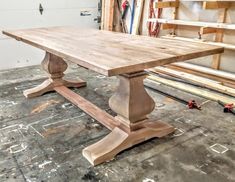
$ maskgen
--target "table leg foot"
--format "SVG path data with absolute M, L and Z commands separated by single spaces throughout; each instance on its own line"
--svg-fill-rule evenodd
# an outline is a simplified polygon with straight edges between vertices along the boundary
M 44 60 L 42 62 L 42 66 L 45 71 L 49 74 L 49 79 L 48 79 L 38 86 L 34 88 L 24 91 L 24 94 L 26 98 L 31 98 L 43 95 L 44 94 L 47 92 L 53 91 L 55 87 L 59 86 L 72 87 L 77 87 L 75 88 L 86 86 L 86 82 L 85 82 L 82 80 L 71 81 L 69 80 L 63 79 L 65 70 L 66 70 L 68 66 L 66 62 L 61 58 L 57 56 L 47 52 L 46 53 Z
M 86 82 L 80 79 L 78 80 L 76 80 L 72 81 L 74 80 L 69 80 L 63 79 L 62 81 L 62 85 L 69 88 L 78 88 L 86 86 Z
M 72 81 L 67 80 L 63 79 L 56 80 L 48 79 L 43 82 L 43 83 L 39 85 L 34 88 L 29 89 L 24 91 L 23 93 L 26 98 L 32 98 L 40 96 L 48 92 L 54 91 L 54 88 L 58 86 L 63 86 L 71 88 L 69 87 L 77 88 L 81 87 L 86 86 L 86 82 L 82 80 Z
M 41 84 L 35 87 L 24 91 L 23 93 L 26 98 L 31 98 L 35 97 L 40 96 L 47 92 L 53 91 L 53 85 L 52 81 L 49 80 L 51 79 L 48 79 L 46 80 Z
M 174 132 L 175 128 L 170 125 L 165 123 L 159 122 L 147 122 L 145 126 L 142 128 L 138 130 L 128 133 L 117 127 L 108 135 L 106 137 L 94 144 L 89 146 L 83 150 L 83 156 L 93 165 L 97 165 L 104 162 L 112 159 L 120 152 L 135 145 L 152 138 L 157 137 L 162 137 Z

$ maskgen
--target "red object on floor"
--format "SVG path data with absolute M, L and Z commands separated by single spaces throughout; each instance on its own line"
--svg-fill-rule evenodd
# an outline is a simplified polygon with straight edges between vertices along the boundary
M 226 112 L 232 112 L 233 108 L 234 108 L 234 104 L 233 103 L 231 104 L 225 104 L 224 107 L 224 112 L 228 113 Z
M 190 109 L 199 109 L 200 111 L 201 107 L 199 106 L 198 106 L 195 100 L 190 100 L 188 103 L 189 110 Z

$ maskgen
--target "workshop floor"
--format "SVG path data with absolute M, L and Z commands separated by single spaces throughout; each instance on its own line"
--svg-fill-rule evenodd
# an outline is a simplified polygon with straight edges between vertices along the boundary
M 170 123 L 176 127 L 177 131 L 173 135 L 160 139 L 155 138 L 121 153 L 112 161 L 93 167 L 88 162 L 82 155 L 82 149 L 106 136 L 110 132 L 93 119 L 59 95 L 53 92 L 34 99 L 25 99 L 21 91 L 35 86 L 43 81 L 47 75 L 38 66 L 0 71 L 0 181 L 41 181 L 65 182 L 76 181 L 93 181 L 156 182 L 218 182 L 235 181 L 235 117 L 231 114 L 225 114 L 217 103 L 211 101 L 206 103 L 201 111 L 197 110 L 189 110 L 185 105 L 151 90 L 147 89 L 156 102 L 156 108 L 151 117 Z M 98 106 L 114 115 L 108 106 L 108 100 L 114 91 L 117 82 L 116 78 L 107 78 L 103 76 L 73 65 L 68 72 L 68 76 L 72 78 L 79 76 L 88 82 L 88 87 L 73 90 Z M 199 104 L 207 100 L 158 84 L 156 88 L 187 100 L 195 99 Z

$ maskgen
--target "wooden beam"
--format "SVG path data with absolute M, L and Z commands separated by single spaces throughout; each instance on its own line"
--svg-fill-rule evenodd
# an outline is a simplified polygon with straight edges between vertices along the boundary
M 213 69 L 219 70 L 220 68 L 221 58 L 221 54 L 215 54 L 217 55 L 213 55 L 213 60 L 211 66 Z
M 136 8 L 135 9 L 135 13 L 133 25 L 132 34 L 134 35 L 138 35 L 139 33 L 139 27 L 142 15 L 143 14 L 144 0 L 137 0 Z
M 175 10 L 174 10 L 172 19 L 176 20 L 178 17 L 178 11 L 179 13 L 178 9 L 179 11 L 179 6 L 180 0 L 175 0 L 178 5 L 178 6 L 175 7 Z
M 178 19 L 179 10 L 179 6 L 175 7 L 175 8 L 173 12 L 173 16 L 172 19 L 176 20 L 177 19 Z M 177 25 L 173 30 L 173 34 L 176 35 L 176 33 Z M 179 5 L 180 1 L 178 0 L 175 0 Z
M 165 24 L 171 24 L 187 26 L 202 27 L 209 27 L 219 29 L 226 29 L 235 30 L 235 24 L 223 23 L 206 22 L 191 21 L 185 20 L 177 20 L 167 19 L 151 18 L 153 19 L 148 19 L 149 22 L 157 22 Z
M 101 27 L 103 30 L 107 30 L 111 31 L 113 30 L 113 26 L 114 12 L 114 0 L 102 0 L 102 20 Z
M 213 69 L 217 69 L 218 70 L 220 69 L 221 55 L 222 54 L 217 54 L 213 56 L 213 58 L 212 65 L 211 65 Z M 221 23 L 222 23 L 226 22 L 227 12 L 228 9 L 222 9 L 219 13 L 218 21 L 216 22 Z M 215 42 L 223 42 L 224 32 L 224 31 L 222 28 L 221 30 L 217 29 L 216 35 L 215 38 Z
M 108 26 L 108 30 L 111 31 L 113 30 L 113 26 L 114 12 L 114 0 L 108 0 L 110 1 L 109 4 L 109 17 Z
M 150 86 L 155 83 L 157 82 L 181 90 L 195 95 L 209 99 L 217 102 L 219 100 L 225 103 L 234 103 L 235 105 L 235 101 L 234 97 L 224 96 L 226 95 L 221 94 L 211 91 L 206 90 L 199 88 L 196 87 L 188 84 L 186 84 L 179 82 L 174 81 L 159 77 L 151 75 L 149 77 L 148 75 L 148 80 L 151 81 L 152 84 L 148 84 L 148 86 Z
M 215 33 L 217 32 L 217 29 L 215 28 L 205 27 L 201 27 L 200 30 L 200 35 L 206 34 Z
M 213 69 L 201 66 L 192 64 L 190 63 L 185 63 L 181 62 L 183 63 L 173 63 L 173 65 L 180 66 L 188 69 L 195 70 L 201 72 L 207 73 L 213 75 L 218 76 L 222 78 L 225 78 L 230 80 L 235 81 L 235 74 L 223 71 L 215 70 L 213 70 Z
M 235 45 L 231 44 L 228 44 L 220 42 L 216 42 L 206 41 L 202 39 L 197 39 L 189 38 L 174 36 L 163 36 L 160 38 L 173 39 L 186 41 L 193 42 L 199 42 L 205 44 L 218 46 L 223 47 L 226 49 L 233 50 L 235 50 Z
M 177 1 L 167 1 L 165 2 L 155 2 L 155 8 L 166 8 L 179 7 L 179 2 Z
M 195 75 L 200 76 L 211 79 L 215 80 L 222 83 L 223 85 L 235 88 L 235 74 L 233 74 L 226 72 L 205 67 L 188 63 L 173 63 L 166 66 L 168 67 L 175 70 L 181 71 Z
M 178 26 L 177 25 L 171 24 L 161 24 L 161 29 L 165 30 L 168 29 L 174 29 Z
M 157 72 L 168 75 L 182 79 L 186 80 L 191 81 L 204 87 L 207 88 L 223 93 L 231 96 L 235 96 L 235 89 L 225 86 L 221 85 L 219 82 L 215 81 L 205 78 L 198 76 L 193 75 L 188 73 L 183 73 L 185 72 L 178 71 L 163 67 L 158 67 L 151 69 L 151 71 L 156 72 Z
M 105 5 L 106 1 L 105 3 L 106 0 L 102 0 L 102 7 L 101 20 L 101 30 L 104 30 L 105 29 L 104 25 L 105 27 L 105 9 L 106 11 Z
M 178 66 L 170 64 L 171 65 L 167 65 L 167 68 L 170 68 L 174 70 L 180 71 L 191 74 L 202 77 L 214 80 L 220 82 L 222 85 L 227 86 L 231 88 L 235 88 L 235 82 L 233 81 L 228 80 L 224 78 L 222 78 L 218 76 L 211 75 L 206 73 L 204 73 L 197 71 L 191 70 Z
M 228 1 L 218 1 L 212 2 L 206 1 L 204 2 L 203 3 L 203 9 L 216 9 L 225 8 L 229 8 L 231 5 L 232 4 Z
M 92 117 L 101 123 L 110 130 L 112 130 L 120 125 L 120 123 L 114 119 L 111 115 L 101 109 L 84 98 L 77 94 L 71 90 L 64 86 L 59 86 L 54 88 L 55 91 L 64 97 L 78 107 Z

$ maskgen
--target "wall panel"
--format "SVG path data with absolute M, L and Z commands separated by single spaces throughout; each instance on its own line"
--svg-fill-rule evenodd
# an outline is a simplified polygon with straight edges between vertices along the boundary
M 35 28 L 39 27 L 60 26 L 76 26 L 94 28 L 98 28 L 99 24 L 93 20 L 98 17 L 98 0 L 31 0 L 23 0 L 19 1 L 13 0 L 0 0 L 0 31 L 7 29 L 14 29 Z M 28 46 L 21 42 L 18 42 L 0 33 L 0 69 L 4 69 L 40 64 L 43 57 L 43 52 L 30 46 Z M 42 14 L 40 14 L 39 9 L 39 4 L 41 4 L 44 10 Z M 81 16 L 81 12 L 87 11 L 90 16 Z M 14 51 L 14 54 L 11 52 Z

